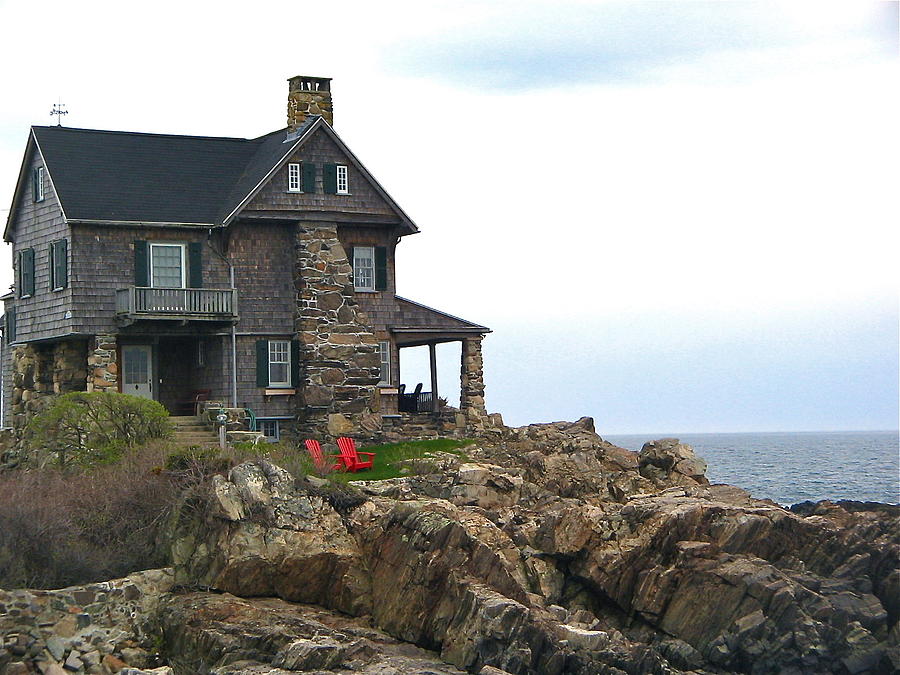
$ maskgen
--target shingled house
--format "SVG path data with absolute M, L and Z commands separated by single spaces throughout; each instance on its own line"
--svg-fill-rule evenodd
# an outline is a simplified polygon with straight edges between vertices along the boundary
M 300 76 L 289 79 L 287 128 L 253 139 L 182 136 L 34 126 L 30 132 L 3 239 L 13 245 L 14 291 L 6 296 L 2 361 L 5 426 L 22 426 L 50 395 L 72 391 L 117 391 L 155 399 L 174 413 L 183 413 L 199 393 L 254 412 L 261 431 L 274 438 L 287 431 L 318 435 L 346 433 L 401 423 L 402 413 L 437 412 L 434 345 L 450 341 L 462 342 L 459 429 L 486 423 L 481 347 L 487 328 L 397 296 L 394 261 L 398 242 L 419 230 L 333 130 L 330 79 Z M 428 344 L 432 359 L 432 388 L 412 397 L 401 391 L 398 349 Z

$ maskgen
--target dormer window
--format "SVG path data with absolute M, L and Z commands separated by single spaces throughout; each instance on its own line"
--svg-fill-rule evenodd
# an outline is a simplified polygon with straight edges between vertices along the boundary
M 288 192 L 301 192 L 301 167 L 300 163 L 288 163 Z
M 337 165 L 336 169 L 337 187 L 337 194 L 349 194 L 348 183 L 348 167 L 345 165 Z
M 44 192 L 44 166 L 33 168 L 33 202 L 39 202 L 43 201 L 45 197 Z

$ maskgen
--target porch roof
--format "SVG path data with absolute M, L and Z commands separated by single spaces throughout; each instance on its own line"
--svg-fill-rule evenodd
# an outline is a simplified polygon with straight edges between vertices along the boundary
M 486 334 L 492 332 L 489 328 L 449 314 L 396 295 L 394 323 L 389 327 L 399 347 L 418 346 L 433 343 L 449 342 Z

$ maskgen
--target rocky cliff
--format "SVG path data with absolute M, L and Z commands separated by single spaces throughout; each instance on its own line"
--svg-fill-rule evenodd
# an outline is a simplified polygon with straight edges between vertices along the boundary
M 286 673 L 295 671 L 389 673 L 782 673 L 891 673 L 900 669 L 900 549 L 897 506 L 819 503 L 792 512 L 733 487 L 707 484 L 704 462 L 673 438 L 647 444 L 639 454 L 615 447 L 596 436 L 589 418 L 572 424 L 535 425 L 505 432 L 467 449 L 467 461 L 447 454 L 430 473 L 344 488 L 314 478 L 297 481 L 279 467 L 260 461 L 240 465 L 182 501 L 172 531 L 175 593 L 163 586 L 130 639 L 152 645 L 177 673 Z M 34 645 L 27 645 L 15 668 L 30 668 L 50 633 L 35 623 Z M 63 658 L 72 653 L 77 634 L 64 643 Z M 101 662 L 92 672 L 116 672 Z M 121 658 L 121 648 L 111 643 L 112 658 Z

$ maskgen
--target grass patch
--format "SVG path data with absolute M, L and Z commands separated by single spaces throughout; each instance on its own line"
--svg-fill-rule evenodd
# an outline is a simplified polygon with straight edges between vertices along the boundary
M 413 473 L 418 466 L 423 469 L 427 468 L 429 459 L 434 458 L 436 453 L 449 453 L 460 457 L 464 461 L 468 460 L 461 449 L 474 443 L 474 439 L 437 438 L 425 440 L 385 444 L 358 448 L 358 450 L 375 453 L 373 468 L 354 473 L 333 472 L 329 477 L 333 480 L 343 482 L 359 480 L 383 480 L 407 475 L 411 472 L 402 473 L 403 465 L 399 463 L 408 460 L 422 460 L 421 464 L 413 463 Z

